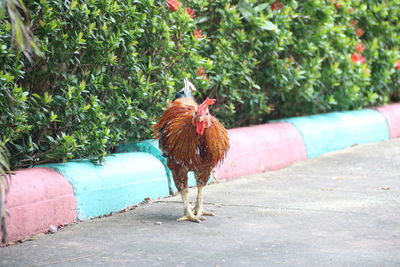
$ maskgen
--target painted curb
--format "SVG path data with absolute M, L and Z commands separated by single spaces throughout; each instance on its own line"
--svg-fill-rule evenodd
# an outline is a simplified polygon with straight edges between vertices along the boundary
M 87 160 L 77 160 L 66 163 L 44 165 L 29 169 L 18 171 L 12 178 L 12 183 L 7 197 L 8 219 L 8 241 L 18 240 L 33 234 L 47 231 L 50 225 L 58 226 L 76 221 L 76 219 L 83 220 L 115 212 L 139 203 L 148 197 L 153 199 L 166 196 L 177 191 L 169 169 L 156 141 L 148 140 L 136 143 L 129 143 L 118 147 L 117 152 L 129 152 L 127 153 L 117 153 L 106 157 L 106 162 L 102 165 L 96 165 Z M 231 148 L 223 164 L 216 169 L 215 175 L 219 180 L 235 178 L 242 175 L 283 168 L 295 162 L 358 144 L 374 142 L 400 137 L 400 103 L 386 106 L 358 111 L 338 112 L 285 119 L 272 123 L 228 130 L 231 144 Z M 189 186 L 195 186 L 195 180 L 192 172 L 189 179 Z
M 383 141 L 389 139 L 389 130 L 385 118 L 378 111 L 370 109 L 357 111 L 335 112 L 331 113 L 285 119 L 279 121 L 289 122 L 294 125 L 302 134 L 304 141 L 308 158 L 313 158 L 325 153 L 343 149 L 352 145 Z
M 96 165 L 88 160 L 79 160 L 58 164 L 50 164 L 45 166 L 53 168 L 66 177 L 73 187 L 77 205 L 77 215 L 79 220 L 84 220 L 118 211 L 142 202 L 147 198 L 155 199 L 169 195 L 168 187 L 168 183 L 163 164 L 156 158 L 150 154 L 137 152 L 138 153 L 117 153 L 106 157 L 103 165 Z
M 389 127 L 390 134 L 390 138 L 399 138 L 400 136 L 400 103 L 396 104 L 395 104 L 379 107 L 375 109 L 378 111 L 385 117 Z
M 16 174 L 11 176 L 11 181 L 8 194 L 6 196 L 8 214 L 7 219 L 7 225 L 8 241 L 13 241 L 22 239 L 30 235 L 49 231 L 49 225 L 58 226 L 74 222 L 76 221 L 76 205 L 72 187 L 64 177 L 52 169 L 40 167 L 31 169 L 19 170 Z
M 148 153 L 152 155 L 158 159 L 164 166 L 166 175 L 168 179 L 168 183 L 169 193 L 172 195 L 178 191 L 173 180 L 172 173 L 167 165 L 167 159 L 163 155 L 163 154 L 159 148 L 158 144 L 158 140 L 149 139 L 144 141 L 138 142 L 132 142 L 125 144 L 120 145 L 117 149 L 117 153 L 136 152 L 141 152 Z M 193 172 L 188 172 L 188 186 L 196 186 L 195 176 Z
M 285 123 L 279 122 L 254 126 L 231 129 L 228 132 L 231 147 L 225 160 L 221 166 L 216 169 L 215 176 L 220 180 L 229 179 L 233 179 L 240 176 L 263 172 L 269 170 L 277 170 L 287 166 L 295 162 L 306 159 L 306 153 L 302 137 L 299 131 L 289 123 Z

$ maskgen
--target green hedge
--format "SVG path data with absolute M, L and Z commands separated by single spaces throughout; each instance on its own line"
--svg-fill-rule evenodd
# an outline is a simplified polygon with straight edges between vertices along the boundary
M 182 84 L 183 77 L 189 77 L 199 90 L 197 97 L 202 100 L 207 96 L 216 97 L 218 102 L 211 110 L 229 127 L 234 127 L 264 122 L 270 119 L 337 110 L 357 109 L 373 105 L 379 105 L 399 96 L 399 70 L 394 67 L 400 56 L 400 4 L 397 0 L 373 1 L 271 1 L 191 0 L 184 1 L 118 0 L 92 0 L 80 1 L 40 0 L 27 3 L 32 21 L 32 29 L 44 57 L 35 57 L 30 64 L 23 55 L 11 48 L 11 27 L 8 18 L 0 19 L 0 136 L 12 155 L 12 165 L 21 166 L 86 157 L 99 160 L 121 142 L 149 138 L 151 126 Z

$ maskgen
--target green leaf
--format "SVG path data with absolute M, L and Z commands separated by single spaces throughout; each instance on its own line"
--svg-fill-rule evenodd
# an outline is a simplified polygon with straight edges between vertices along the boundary
M 8 83 L 9 82 L 13 81 L 14 80 L 14 76 L 10 75 L 0 75 L 0 81 L 4 81 Z
M 70 9 L 73 9 L 77 6 L 78 2 L 77 0 L 74 0 L 71 2 Z
M 22 21 L 18 19 L 15 22 L 14 29 L 16 41 L 18 45 L 24 49 L 25 45 L 24 44 L 24 39 L 22 29 Z
M 278 29 L 275 24 L 274 24 L 271 22 L 267 20 L 263 20 L 261 23 L 257 23 L 257 24 L 261 29 L 269 31 L 277 31 Z
M 3 178 L 4 180 L 4 176 L 6 173 L 6 171 L 9 171 L 9 162 L 8 160 L 9 154 L 7 150 L 2 142 L 0 142 L 0 190 L 4 190 L 5 188 L 4 189 L 5 184 Z M 2 213 L 0 213 L 0 216 L 4 214 Z M 1 199 L 0 199 L 1 202 L 3 200 Z M 0 205 L 1 208 L 3 206 L 1 205 Z
M 43 95 L 43 100 L 44 104 L 50 104 L 52 100 L 52 95 L 51 95 L 47 92 L 46 91 Z
M 91 105 L 89 104 L 87 105 L 86 105 L 81 109 L 84 111 L 86 111 L 91 108 Z
M 55 121 L 57 118 L 58 117 L 57 114 L 52 114 L 50 117 L 50 121 Z
M 5 7 L 4 9 L 3 4 L 4 3 L 0 2 L 0 18 L 1 20 L 5 18 Z
M 238 9 L 239 11 L 242 15 L 247 21 L 251 21 L 253 16 L 255 12 L 251 5 L 249 4 L 248 0 L 242 0 L 239 2 Z
M 258 13 L 259 12 L 270 6 L 270 4 L 268 3 L 263 3 L 265 4 L 261 4 L 255 7 L 254 6 L 254 11 Z

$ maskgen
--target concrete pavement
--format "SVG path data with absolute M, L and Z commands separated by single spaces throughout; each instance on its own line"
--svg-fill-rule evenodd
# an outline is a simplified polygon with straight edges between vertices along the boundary
M 179 196 L 164 199 L 140 206 L 131 211 L 68 226 L 54 234 L 37 237 L 32 241 L 0 249 L 0 266 L 400 266 L 400 139 L 393 139 L 376 144 L 361 145 L 300 162 L 282 170 L 243 177 L 235 180 L 209 185 L 206 189 L 205 208 L 216 213 L 217 217 L 207 217 L 206 221 L 199 224 L 186 222 L 178 224 L 175 220 L 182 215 L 183 207 Z M 194 200 L 196 190 L 192 188 L 191 195 Z

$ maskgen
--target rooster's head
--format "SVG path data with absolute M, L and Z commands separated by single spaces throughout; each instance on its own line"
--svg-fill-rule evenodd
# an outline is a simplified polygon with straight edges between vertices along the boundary
M 204 134 L 205 129 L 206 129 L 210 126 L 211 122 L 211 116 L 209 112 L 208 106 L 213 104 L 217 101 L 214 99 L 210 99 L 207 97 L 205 101 L 201 104 L 198 107 L 192 122 L 196 129 L 197 134 L 202 135 Z

